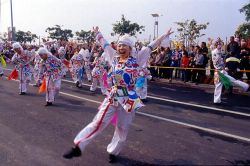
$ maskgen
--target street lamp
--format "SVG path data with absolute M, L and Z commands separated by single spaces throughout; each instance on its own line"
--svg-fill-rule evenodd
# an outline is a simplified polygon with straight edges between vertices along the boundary
M 154 41 L 157 36 L 158 39 L 158 22 L 159 14 L 155 13 L 154 14 L 150 14 L 155 18 L 154 27 L 154 39 L 153 37 Z

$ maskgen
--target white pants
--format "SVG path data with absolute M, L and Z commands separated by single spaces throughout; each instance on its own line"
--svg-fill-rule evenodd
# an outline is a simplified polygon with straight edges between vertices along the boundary
M 30 73 L 26 74 L 28 73 L 25 74 L 25 71 L 24 73 L 22 67 L 19 71 L 18 76 L 19 74 L 19 92 L 27 92 L 27 87 L 31 80 L 31 78 L 32 74 Z
M 87 76 L 88 81 L 91 81 L 91 73 L 90 66 L 88 65 L 84 65 L 85 72 Z
M 147 97 L 147 90 L 148 92 L 147 83 L 147 79 L 145 79 L 144 86 L 140 88 L 138 87 L 136 87 L 136 92 L 140 98 L 141 99 L 146 99 Z
M 218 72 L 215 72 L 214 77 L 215 88 L 214 93 L 214 103 L 221 103 L 221 95 L 223 84 L 219 79 L 219 77 Z M 228 75 L 226 71 L 218 71 L 221 72 L 232 82 L 234 86 L 238 86 L 242 88 L 244 91 L 248 91 L 247 90 L 249 86 L 247 83 L 237 80 L 234 78 Z
M 84 129 L 80 131 L 74 140 L 75 145 L 77 145 L 81 150 L 83 152 L 86 146 L 99 134 L 107 127 L 111 120 L 115 112 L 116 114 L 117 112 L 117 117 L 118 121 L 116 125 L 114 135 L 111 142 L 108 146 L 107 151 L 109 154 L 118 155 L 122 149 L 125 143 L 130 125 L 132 121 L 135 114 L 135 111 L 128 113 L 124 110 L 120 104 L 117 106 L 110 104 L 109 100 L 106 97 L 103 102 L 99 108 L 99 110 L 92 122 L 87 125 Z
M 46 81 L 47 88 L 46 93 L 46 102 L 54 102 L 55 100 L 56 95 L 60 94 L 59 93 L 59 92 L 61 85 L 61 79 L 55 80 L 52 79 L 50 75 L 49 77 L 45 77 Z
M 39 76 L 39 72 L 40 72 L 38 68 L 34 68 L 34 73 L 33 74 L 34 80 L 37 85 L 41 83 L 40 77 Z
M 0 74 L 3 74 L 4 73 L 2 68 L 0 64 Z
M 92 80 L 92 84 L 90 88 L 90 91 L 95 91 L 97 88 L 98 82 L 99 82 L 102 94 L 104 94 L 104 96 L 107 92 L 107 88 L 105 87 L 104 86 L 103 79 L 99 77 L 95 78 L 97 77 L 93 77 Z
M 75 83 L 79 82 L 80 87 L 83 83 L 82 77 L 81 79 L 79 73 L 80 69 L 77 70 L 74 70 L 72 73 L 72 78 L 74 82 Z M 73 72 L 74 72 L 74 73 L 73 74 Z

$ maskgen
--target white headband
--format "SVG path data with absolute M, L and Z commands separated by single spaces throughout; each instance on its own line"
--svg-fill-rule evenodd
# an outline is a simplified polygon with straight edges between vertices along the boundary
M 12 49 L 21 48 L 22 50 L 22 47 L 19 42 L 15 42 L 16 43 L 13 43 L 12 47 L 14 48 Z
M 133 46 L 134 45 L 132 40 L 130 36 L 126 34 L 127 35 L 123 35 L 118 41 L 118 44 L 123 44 L 128 46 L 132 48 Z
M 49 53 L 47 49 L 43 47 L 42 47 L 40 48 L 39 48 L 37 52 L 39 55 L 44 54 L 48 54 Z

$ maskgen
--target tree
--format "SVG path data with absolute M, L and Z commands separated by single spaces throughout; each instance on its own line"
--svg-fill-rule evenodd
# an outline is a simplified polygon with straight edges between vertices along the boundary
M 29 31 L 25 32 L 20 30 L 16 32 L 16 41 L 17 41 L 21 43 L 31 42 L 30 43 L 33 41 L 38 38 L 36 34 L 33 34 Z
M 144 26 L 140 26 L 139 24 L 135 23 L 131 23 L 131 21 L 127 20 L 126 20 L 124 15 L 122 15 L 122 17 L 120 21 L 118 21 L 114 24 L 113 25 L 113 29 L 114 35 L 116 34 L 120 35 L 129 34 L 132 36 L 136 35 L 136 33 L 140 33 L 141 34 L 144 30 Z
M 237 30 L 236 30 L 235 34 L 240 36 L 241 38 L 246 39 L 250 38 L 250 23 L 244 23 L 240 25 L 239 26 Z
M 240 9 L 239 8 L 240 13 L 245 13 L 246 17 L 247 18 L 245 18 L 247 22 L 250 21 L 250 3 L 248 4 L 247 4 Z
M 246 39 L 250 38 L 250 21 L 249 23 L 250 19 L 250 3 L 244 6 L 239 10 L 241 13 L 245 13 L 246 18 L 244 19 L 248 22 L 241 24 L 240 24 L 235 33 L 235 34 L 240 36 L 241 38 Z
M 62 40 L 69 41 L 67 40 L 71 37 L 73 37 L 73 35 L 72 30 L 68 29 L 61 29 L 63 28 L 59 25 L 55 25 L 54 27 L 48 27 L 46 30 L 46 32 L 50 33 L 49 34 L 49 38 L 58 40 Z
M 178 35 L 179 40 L 181 40 L 185 46 L 189 48 L 190 45 L 195 43 L 195 41 L 196 39 L 201 37 L 205 35 L 206 34 L 201 34 L 201 30 L 205 30 L 209 24 L 209 22 L 208 22 L 204 24 L 198 24 L 193 18 L 190 22 L 190 20 L 186 20 L 185 22 L 176 22 L 176 23 L 179 27 L 178 26 L 177 30 L 179 33 L 179 37 Z
M 78 38 L 78 39 L 83 41 L 87 43 L 91 43 L 91 42 L 95 41 L 95 36 L 94 32 L 90 31 L 92 30 L 88 31 L 80 30 L 82 31 L 78 31 L 77 30 L 76 35 Z

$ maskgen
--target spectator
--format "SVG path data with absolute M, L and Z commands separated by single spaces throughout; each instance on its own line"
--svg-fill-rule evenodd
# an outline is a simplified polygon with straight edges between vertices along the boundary
M 194 60 L 195 58 L 195 68 L 203 68 L 204 57 L 201 50 L 199 46 L 196 46 L 196 54 Z M 202 78 L 202 70 L 192 70 L 194 71 L 193 74 L 193 79 L 192 77 L 193 82 L 197 83 L 196 84 L 200 83 L 200 82 Z
M 184 68 L 188 68 L 189 62 L 188 52 L 186 51 L 184 51 L 183 54 L 181 61 L 181 67 Z M 182 81 L 184 81 L 184 83 L 188 81 L 188 73 L 189 75 L 188 69 L 183 69 L 182 72 Z
M 234 54 L 238 55 L 240 50 L 239 44 L 235 41 L 234 36 L 231 36 L 230 39 L 230 41 L 228 45 L 227 46 L 227 52 L 230 54 Z
M 168 46 L 166 49 L 166 52 L 162 62 L 164 67 L 170 67 L 171 63 L 172 52 Z M 168 79 L 169 79 L 169 82 L 173 81 L 172 80 L 172 72 L 170 71 L 173 71 L 169 68 L 164 68 L 163 71 L 163 78 Z
M 250 59 L 249 61 L 250 55 L 250 50 L 248 47 L 247 49 L 247 44 L 245 40 L 243 38 L 241 41 L 240 55 L 239 58 L 241 60 L 240 65 L 240 69 L 243 70 L 250 70 Z M 250 80 L 250 72 L 246 72 L 247 79 Z M 238 75 L 240 75 L 240 78 L 242 78 L 243 74 L 242 72 Z

